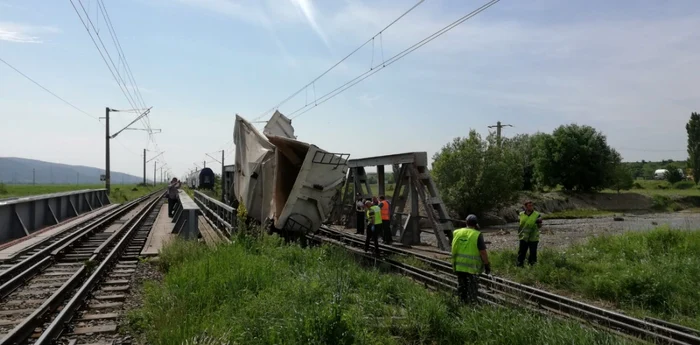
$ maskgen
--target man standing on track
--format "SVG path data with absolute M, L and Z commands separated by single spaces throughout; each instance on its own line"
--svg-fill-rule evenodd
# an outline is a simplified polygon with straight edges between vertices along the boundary
M 355 206 L 356 208 L 356 234 L 364 235 L 365 230 L 365 207 L 360 193 L 357 193 Z
M 390 204 L 383 195 L 379 197 L 379 205 L 378 205 L 381 210 L 382 226 L 382 236 L 384 244 L 391 244 L 393 240 L 390 224 L 391 223 L 390 212 Z
M 382 225 L 381 212 L 380 208 L 376 205 L 373 205 L 371 201 L 367 201 L 365 204 L 368 209 L 368 221 L 369 225 L 366 232 L 366 237 L 364 249 L 366 253 L 369 250 L 370 240 L 371 237 L 374 242 L 375 250 L 375 255 L 379 257 L 378 237 L 378 233 L 381 229 Z
M 168 215 L 171 219 L 174 215 L 174 209 L 176 205 L 179 201 L 178 190 L 180 187 L 180 182 L 176 178 L 172 178 L 172 179 L 168 187 L 167 193 L 168 199 Z
M 453 231 L 452 250 L 452 256 L 453 268 L 458 278 L 458 294 L 463 303 L 475 303 L 478 299 L 478 284 L 479 280 L 478 276 L 483 270 L 487 275 L 491 273 L 489 260 L 484 239 L 482 233 L 478 230 L 478 218 L 474 215 L 469 215 L 466 219 L 467 227 L 459 229 Z
M 533 266 L 537 260 L 537 250 L 539 239 L 540 229 L 542 225 L 542 218 L 540 214 L 534 210 L 532 201 L 527 200 L 524 205 L 526 210 L 519 213 L 519 219 L 520 219 L 518 232 L 519 238 L 519 247 L 517 261 L 517 267 L 523 267 L 526 255 L 528 250 L 530 251 L 528 258 L 528 263 Z

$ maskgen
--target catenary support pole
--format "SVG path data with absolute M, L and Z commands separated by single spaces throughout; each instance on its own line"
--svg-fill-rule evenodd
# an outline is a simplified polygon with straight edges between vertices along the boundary
M 110 117 L 109 119 L 111 109 L 108 107 L 106 107 L 106 122 L 105 127 L 106 141 L 105 145 L 106 149 L 106 156 L 105 185 L 105 189 L 109 195 L 111 187 L 110 178 L 111 178 L 110 169 Z
M 143 152 L 143 185 L 146 186 L 146 151 L 148 150 L 144 149 Z
M 225 150 L 221 150 L 221 179 L 220 183 L 221 185 L 221 201 L 225 203 L 225 194 L 226 182 L 225 175 L 224 158 Z

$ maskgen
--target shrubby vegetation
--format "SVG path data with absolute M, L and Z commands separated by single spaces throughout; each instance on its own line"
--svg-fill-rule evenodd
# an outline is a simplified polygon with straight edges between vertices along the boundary
M 178 241 L 166 248 L 161 258 L 162 267 L 169 271 L 162 283 L 150 283 L 145 287 L 145 307 L 129 316 L 131 327 L 141 331 L 147 344 L 180 344 L 206 338 L 220 344 L 518 344 L 620 344 L 628 341 L 578 323 L 553 320 L 519 310 L 486 306 L 476 308 L 461 305 L 451 296 L 430 291 L 406 278 L 360 267 L 343 248 L 323 247 L 304 249 L 295 245 L 284 245 L 277 237 L 263 236 L 262 238 L 238 237 L 231 245 L 222 245 L 211 250 L 196 243 Z
M 523 184 L 523 161 L 514 146 L 503 144 L 501 148 L 496 145 L 494 136 L 488 136 L 485 141 L 476 131 L 471 130 L 468 137 L 455 139 L 434 156 L 432 173 L 440 190 L 441 196 L 449 208 L 456 211 L 462 219 L 470 213 L 480 214 L 491 209 L 503 206 L 514 201 Z

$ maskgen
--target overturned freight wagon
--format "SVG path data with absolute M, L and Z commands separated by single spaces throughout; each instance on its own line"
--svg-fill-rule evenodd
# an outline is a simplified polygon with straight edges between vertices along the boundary
M 235 198 L 248 209 L 248 216 L 262 223 L 272 220 L 275 229 L 296 232 L 315 231 L 328 216 L 339 188 L 343 184 L 346 173 L 348 154 L 338 154 L 326 152 L 314 145 L 295 140 L 291 121 L 277 111 L 265 127 L 264 136 L 246 120 L 237 115 L 234 130 L 234 141 L 236 145 L 235 171 L 233 187 Z
M 327 152 L 314 145 L 283 137 L 269 136 L 269 140 L 275 147 L 275 175 L 273 193 L 274 217 L 274 227 L 280 230 L 296 232 L 305 232 L 317 230 L 330 214 L 335 199 L 339 194 L 339 188 L 344 184 L 346 175 L 348 154 L 338 154 Z

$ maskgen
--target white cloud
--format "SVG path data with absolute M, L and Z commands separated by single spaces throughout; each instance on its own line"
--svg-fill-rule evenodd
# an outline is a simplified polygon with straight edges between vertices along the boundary
M 309 24 L 320 38 L 321 38 L 328 47 L 330 46 L 326 35 L 317 22 L 316 18 L 316 14 L 317 10 L 313 4 L 311 0 L 290 0 L 298 7 Z
M 57 28 L 45 26 L 36 26 L 6 22 L 0 22 L 0 41 L 5 41 L 19 43 L 44 43 L 42 39 L 36 35 L 45 34 L 53 34 L 61 32 Z

